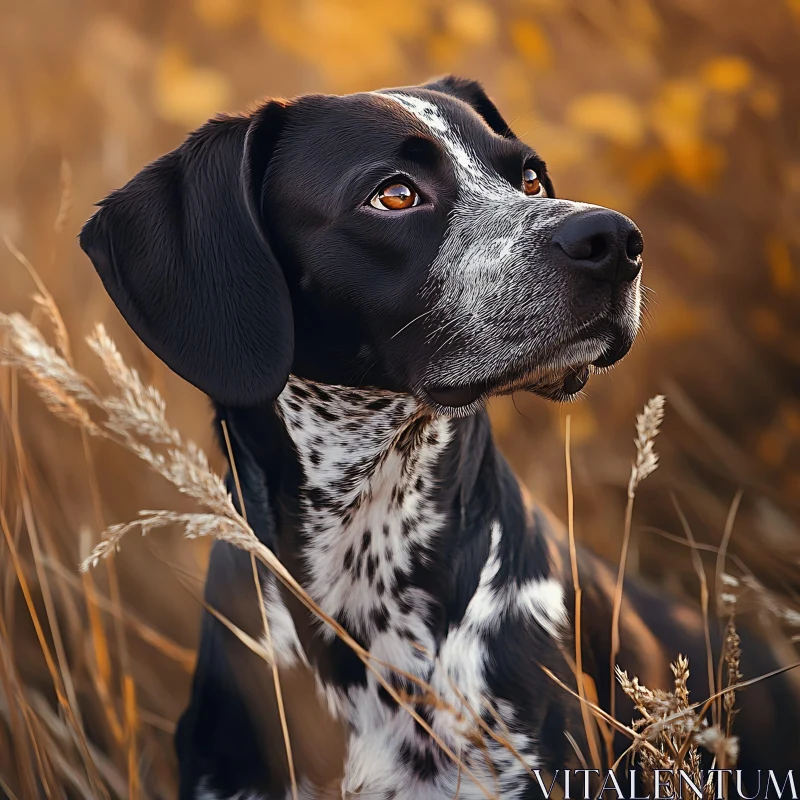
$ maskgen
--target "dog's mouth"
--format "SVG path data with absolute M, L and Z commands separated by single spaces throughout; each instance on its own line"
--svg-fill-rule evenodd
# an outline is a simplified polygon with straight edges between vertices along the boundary
M 486 398 L 493 395 L 509 394 L 518 391 L 528 391 L 555 401 L 564 402 L 573 399 L 585 388 L 592 374 L 606 370 L 624 357 L 632 346 L 632 339 L 615 328 L 608 328 L 604 331 L 607 342 L 599 356 L 591 361 L 580 361 L 565 366 L 544 368 L 518 367 L 504 372 L 490 379 L 463 384 L 427 386 L 424 390 L 425 397 L 436 409 L 446 412 L 470 413 Z
M 527 373 L 515 378 L 505 378 L 494 381 L 484 381 L 461 385 L 437 386 L 425 389 L 425 393 L 434 406 L 442 410 L 470 410 L 482 400 L 492 395 L 509 394 L 516 391 L 529 391 L 554 400 L 567 400 L 581 392 L 587 384 L 591 375 L 595 370 L 595 364 L 581 364 L 569 367 L 559 374 L 545 374 Z

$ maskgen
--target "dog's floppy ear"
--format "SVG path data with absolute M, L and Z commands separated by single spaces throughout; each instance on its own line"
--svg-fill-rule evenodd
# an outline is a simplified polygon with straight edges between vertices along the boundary
M 494 104 L 489 98 L 482 86 L 478 81 L 461 78 L 453 75 L 448 75 L 426 84 L 423 88 L 453 96 L 469 105 L 482 116 L 491 129 L 500 136 L 512 139 L 517 138 Z
M 294 338 L 292 309 L 286 280 L 266 238 L 261 214 L 265 175 L 287 113 L 286 104 L 272 100 L 250 116 L 224 116 L 211 120 L 191 135 L 181 146 L 144 168 L 130 182 L 107 197 L 81 231 L 79 244 L 91 259 L 113 301 L 142 341 L 177 373 L 221 403 L 248 406 L 276 397 L 285 385 L 293 358 Z

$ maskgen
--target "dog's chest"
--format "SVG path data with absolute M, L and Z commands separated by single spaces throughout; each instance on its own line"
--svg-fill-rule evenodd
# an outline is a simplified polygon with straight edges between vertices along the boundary
M 278 400 L 278 410 L 296 450 L 302 473 L 299 497 L 301 553 L 306 589 L 320 607 L 364 643 L 373 658 L 365 681 L 350 685 L 317 675 L 318 689 L 334 714 L 348 723 L 350 732 L 343 790 L 375 797 L 415 798 L 452 796 L 458 783 L 461 798 L 484 797 L 484 792 L 471 780 L 462 780 L 450 757 L 420 729 L 411 715 L 389 699 L 385 683 L 405 697 L 425 694 L 439 698 L 435 703 L 413 702 L 409 704 L 452 751 L 465 758 L 474 751 L 476 726 L 487 725 L 514 739 L 514 747 L 534 761 L 528 737 L 508 731 L 514 724 L 512 710 L 489 697 L 486 677 L 492 613 L 503 613 L 490 585 L 497 569 L 497 549 L 502 532 L 498 521 L 487 534 L 493 543 L 476 592 L 461 624 L 436 640 L 433 626 L 436 598 L 415 583 L 415 575 L 432 559 L 447 519 L 437 499 L 442 473 L 442 458 L 454 435 L 451 420 L 421 418 L 416 400 L 406 396 L 317 385 L 292 379 Z M 504 783 L 520 776 L 523 765 L 484 731 L 475 769 L 486 781 L 497 770 Z M 331 644 L 335 633 L 321 624 L 317 634 Z M 491 753 L 492 768 L 486 769 L 486 753 Z M 272 609 L 276 624 L 285 617 Z

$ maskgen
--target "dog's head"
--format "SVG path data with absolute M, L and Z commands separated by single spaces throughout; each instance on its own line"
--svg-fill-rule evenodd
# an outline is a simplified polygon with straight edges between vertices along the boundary
M 593 368 L 610 366 L 629 350 L 639 325 L 642 237 L 635 225 L 621 214 L 596 206 L 556 199 L 547 168 L 537 153 L 515 136 L 478 83 L 447 78 L 428 85 L 346 96 L 306 96 L 290 102 L 271 101 L 250 115 L 222 117 L 207 123 L 176 149 L 142 170 L 126 186 L 110 195 L 82 230 L 81 241 L 117 306 L 142 340 L 175 371 L 223 404 L 249 405 L 273 399 L 292 373 L 321 382 L 410 392 L 443 413 L 468 413 L 489 395 L 522 387 L 559 400 L 579 393 Z

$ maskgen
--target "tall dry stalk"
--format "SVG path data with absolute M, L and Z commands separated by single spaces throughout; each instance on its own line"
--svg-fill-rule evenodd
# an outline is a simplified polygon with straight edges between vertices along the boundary
M 706 663 L 709 695 L 714 695 L 716 687 L 713 659 L 713 651 L 711 642 L 709 612 L 709 604 L 710 596 L 707 578 L 697 544 L 687 519 L 674 494 L 671 492 L 671 499 L 678 515 L 690 548 L 692 563 L 700 584 L 701 611 L 703 622 L 704 641 L 706 652 Z M 716 704 L 712 710 L 715 723 L 719 723 Z
M 292 800 L 298 800 L 298 790 L 291 744 L 288 727 L 278 666 L 274 653 L 270 628 L 263 591 L 263 587 L 258 575 L 258 570 L 255 557 L 251 552 L 250 557 L 252 576 L 258 599 L 263 631 L 266 647 L 266 651 L 270 660 L 277 705 L 288 765 Z M 230 463 L 243 519 L 247 522 L 247 513 L 236 464 L 230 439 L 227 422 L 223 419 L 221 423 L 229 462 Z
M 574 597 L 575 674 L 583 723 L 592 761 L 597 769 L 601 769 L 601 760 L 597 740 L 597 729 L 591 723 L 591 718 L 586 702 L 586 689 L 583 669 L 581 616 L 582 610 L 582 594 L 579 575 L 574 524 L 574 500 L 571 453 L 571 415 L 567 415 L 565 431 L 565 457 L 568 509 L 568 529 L 570 560 Z
M 633 509 L 636 491 L 641 482 L 656 470 L 658 463 L 658 456 L 654 448 L 654 441 L 659 431 L 664 415 L 665 397 L 659 394 L 647 402 L 642 413 L 637 416 L 636 427 L 636 459 L 632 466 L 628 484 L 623 540 L 615 588 L 612 614 L 610 660 L 610 715 L 615 716 L 616 706 L 615 699 L 615 676 L 616 662 L 620 645 L 619 624 L 625 575 L 631 534 Z

